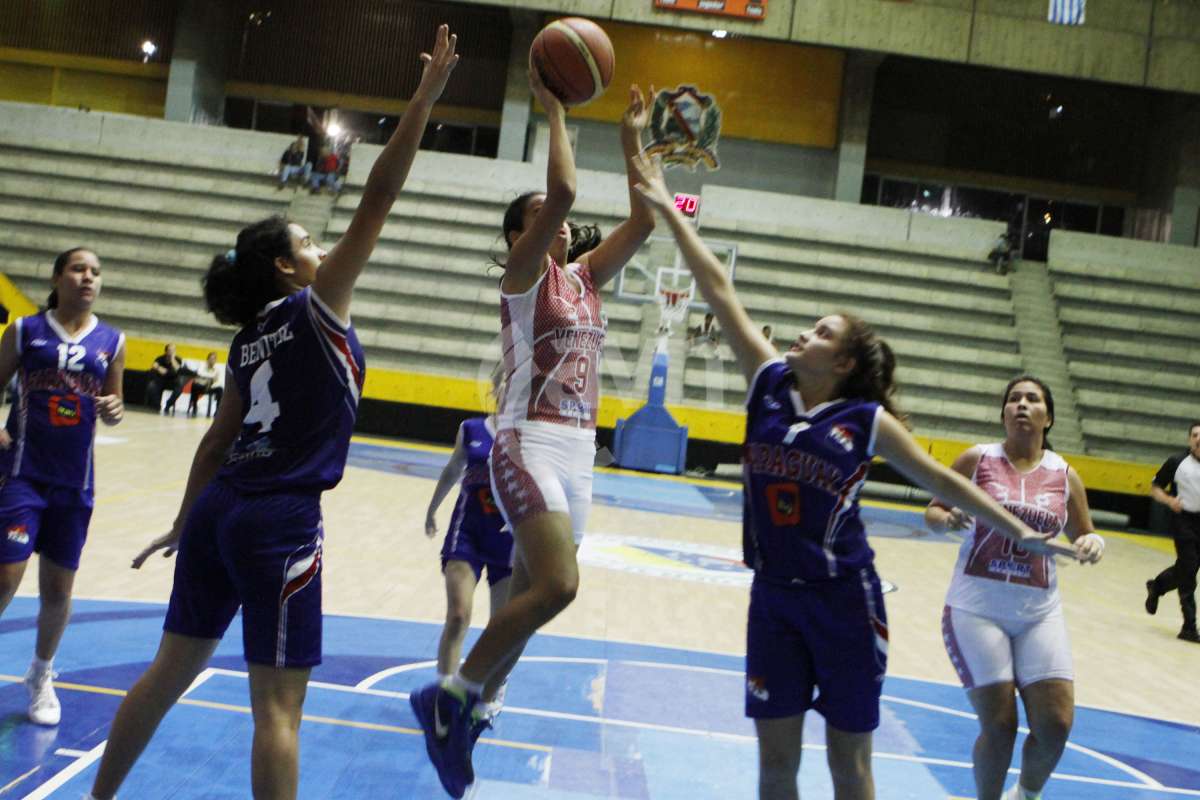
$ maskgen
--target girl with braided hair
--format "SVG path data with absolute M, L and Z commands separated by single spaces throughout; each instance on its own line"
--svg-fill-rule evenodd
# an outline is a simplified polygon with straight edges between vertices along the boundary
M 879 723 L 879 702 L 886 665 L 888 632 L 882 593 L 859 512 L 858 497 L 873 456 L 880 455 L 913 482 L 988 521 L 999 534 L 1034 552 L 1058 551 L 963 476 L 935 462 L 908 432 L 895 406 L 895 358 L 889 346 L 862 320 L 845 312 L 824 317 L 800 335 L 781 358 L 741 305 L 728 275 L 676 207 L 657 170 L 644 158 L 637 160 L 638 190 L 667 222 L 700 289 L 725 332 L 749 385 L 744 453 L 743 559 L 755 572 L 749 608 L 745 706 L 747 716 L 754 719 L 759 742 L 759 797 L 775 800 L 797 799 L 804 713 L 813 708 L 825 717 L 828 760 L 837 800 L 871 800 L 875 793 L 870 764 L 872 733 Z

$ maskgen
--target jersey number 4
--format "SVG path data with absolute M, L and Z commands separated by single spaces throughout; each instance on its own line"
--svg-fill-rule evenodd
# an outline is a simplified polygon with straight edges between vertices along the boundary
M 251 378 L 250 385 L 251 402 L 249 410 L 243 420 L 243 425 L 249 425 L 257 422 L 261 424 L 260 433 L 264 434 L 270 432 L 274 422 L 280 415 L 280 405 L 272 397 L 269 383 L 274 373 L 270 362 L 266 361 L 256 370 Z

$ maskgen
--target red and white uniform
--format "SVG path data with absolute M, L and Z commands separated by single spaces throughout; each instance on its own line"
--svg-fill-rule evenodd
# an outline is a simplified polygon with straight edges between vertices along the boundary
M 943 632 L 948 654 L 967 689 L 1007 680 L 1022 686 L 1049 678 L 1074 678 L 1054 561 L 1050 556 L 1030 554 L 978 519 L 961 545 L 943 616 Z M 972 480 L 1014 516 L 1038 533 L 1062 534 L 1067 523 L 1069 494 L 1068 465 L 1057 453 L 1046 449 L 1037 467 L 1024 474 L 1016 469 L 1006 455 L 1002 442 L 979 446 L 983 449 Z
M 573 263 L 561 268 L 555 261 L 531 288 L 520 294 L 501 294 L 503 361 L 507 382 L 497 418 L 497 433 L 491 462 L 493 493 L 509 523 L 514 526 L 535 513 L 557 511 L 571 514 L 576 541 L 581 540 L 591 500 L 592 463 L 599 396 L 599 365 L 607 329 L 598 293 L 587 265 Z

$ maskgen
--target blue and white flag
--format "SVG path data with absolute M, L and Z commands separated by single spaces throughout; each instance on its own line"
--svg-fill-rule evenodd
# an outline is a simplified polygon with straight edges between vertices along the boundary
M 1049 0 L 1048 21 L 1052 23 L 1068 25 L 1082 25 L 1085 21 L 1086 0 Z

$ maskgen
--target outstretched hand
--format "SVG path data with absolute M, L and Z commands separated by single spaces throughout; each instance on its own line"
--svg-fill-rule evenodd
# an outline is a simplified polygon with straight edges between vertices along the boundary
M 431 102 L 437 100 L 443 92 L 450 75 L 460 58 L 456 53 L 457 36 L 449 33 L 449 25 L 443 24 L 437 28 L 435 45 L 432 54 L 422 52 L 419 56 L 424 65 L 421 81 L 417 91 L 417 95 L 422 95 Z
M 630 101 L 622 117 L 622 126 L 640 134 L 648 126 L 651 115 L 651 107 L 646 101 L 638 84 L 633 84 L 630 88 Z M 650 86 L 650 97 L 654 97 L 654 87 Z
M 631 171 L 631 177 L 634 181 L 634 188 L 645 200 L 650 206 L 663 213 L 674 207 L 674 199 L 667 189 L 661 167 L 660 159 L 641 153 L 632 160 Z
M 1039 555 L 1062 556 L 1068 558 L 1073 561 L 1079 558 L 1077 551 L 1073 546 L 1051 541 L 1056 534 L 1052 533 L 1039 533 L 1025 527 L 1023 534 L 1018 543 L 1020 547 L 1028 552 Z

